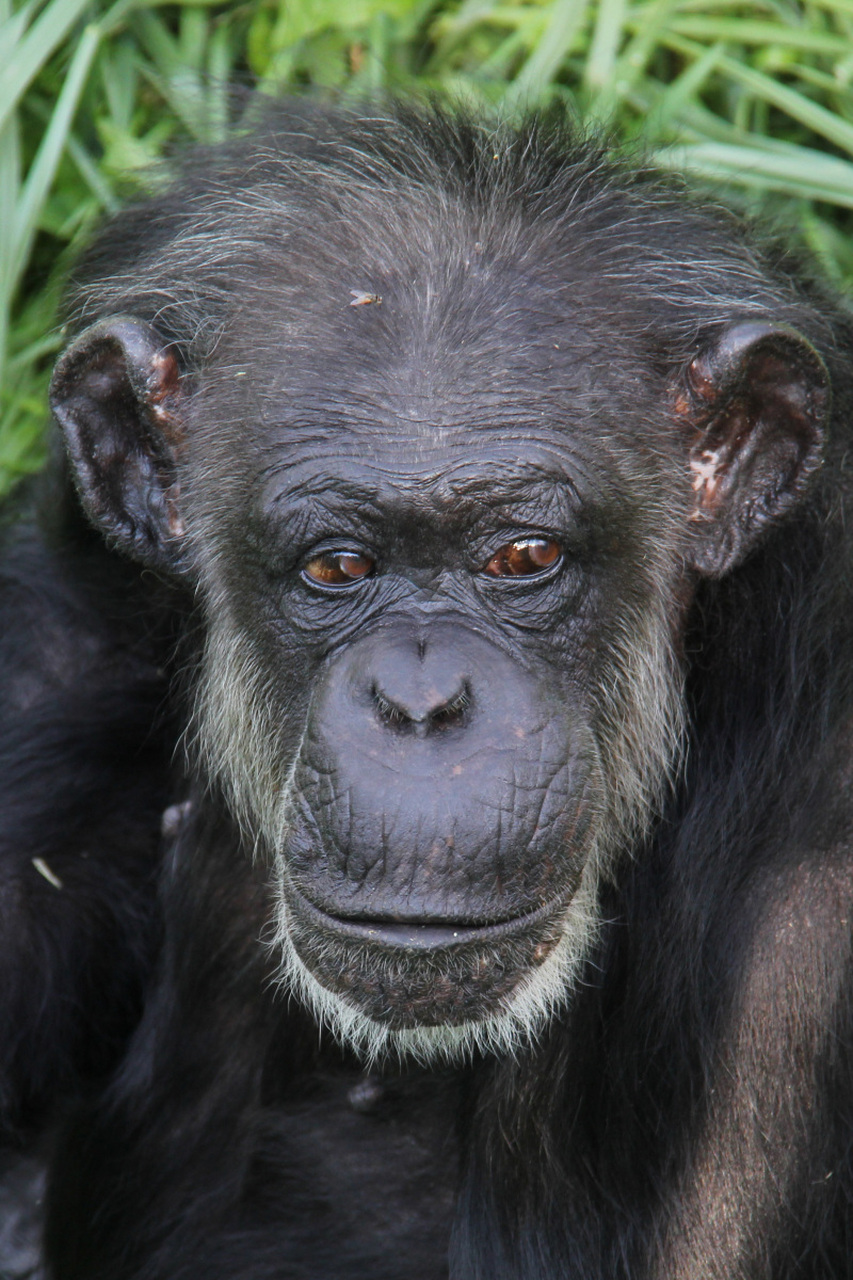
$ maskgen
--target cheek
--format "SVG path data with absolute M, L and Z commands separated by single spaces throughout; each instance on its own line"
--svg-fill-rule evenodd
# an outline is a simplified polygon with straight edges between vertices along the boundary
M 286 668 L 282 674 L 279 650 L 271 648 L 276 661 L 266 660 L 261 632 L 239 626 L 230 609 L 212 610 L 196 691 L 188 742 L 197 755 L 205 773 L 222 785 L 233 812 L 244 829 L 263 839 L 271 850 L 279 841 L 283 797 L 287 794 L 289 777 L 305 727 L 311 684 L 310 679 L 295 680 Z

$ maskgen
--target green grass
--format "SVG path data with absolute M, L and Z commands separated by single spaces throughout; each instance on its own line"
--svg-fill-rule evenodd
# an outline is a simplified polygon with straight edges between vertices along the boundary
M 180 139 L 216 139 L 229 125 L 229 82 L 255 85 L 268 94 L 313 86 L 335 95 L 426 91 L 511 113 L 557 99 L 629 140 L 641 135 L 663 163 L 715 183 L 730 204 L 783 218 L 819 257 L 827 274 L 844 288 L 853 282 L 853 0 L 751 0 L 527 0 L 523 4 L 478 0 L 276 0 L 229 5 L 193 0 L 167 6 L 91 0 L 0 0 L 0 492 L 41 460 L 49 368 L 62 340 L 56 321 L 59 288 L 69 257 L 102 215 L 145 181 L 145 167 Z

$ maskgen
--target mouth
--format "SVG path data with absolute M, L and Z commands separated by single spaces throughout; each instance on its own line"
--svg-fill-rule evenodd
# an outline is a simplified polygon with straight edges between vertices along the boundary
M 482 924 L 464 920 L 435 919 L 424 922 L 339 917 L 315 905 L 289 883 L 285 888 L 289 941 L 308 974 L 327 992 L 343 998 L 348 1005 L 375 1022 L 392 1029 L 472 1023 L 493 1016 L 505 1008 L 524 979 L 545 964 L 562 937 L 567 904 L 551 902 L 533 912 L 502 921 Z
M 310 927 L 326 934 L 334 934 L 342 941 L 364 944 L 385 949 L 423 954 L 463 949 L 472 946 L 479 948 L 497 945 L 517 935 L 531 936 L 560 915 L 567 903 L 562 899 L 550 901 L 534 911 L 496 922 L 484 923 L 461 920 L 437 920 L 424 923 L 363 917 L 346 917 L 331 913 L 313 903 L 291 884 L 288 888 L 288 896 L 292 910 Z

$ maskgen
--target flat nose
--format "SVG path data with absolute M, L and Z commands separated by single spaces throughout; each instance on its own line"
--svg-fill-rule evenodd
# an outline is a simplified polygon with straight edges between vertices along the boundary
M 454 727 L 461 727 L 470 713 L 472 698 L 470 677 L 456 655 L 440 649 L 431 651 L 422 642 L 416 650 L 395 648 L 386 653 L 380 669 L 372 672 L 371 695 L 376 714 L 387 727 L 420 736 Z

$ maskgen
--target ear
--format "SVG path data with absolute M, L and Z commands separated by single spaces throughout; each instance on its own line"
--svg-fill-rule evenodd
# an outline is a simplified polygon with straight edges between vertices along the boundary
M 719 578 L 749 553 L 765 529 L 796 504 L 821 459 L 824 425 L 830 404 L 829 377 L 821 357 L 804 337 L 792 329 L 756 322 L 747 322 L 728 327 L 711 347 L 694 358 L 687 370 L 686 385 L 677 399 L 677 411 L 694 428 L 688 457 L 693 479 L 693 538 L 688 558 L 700 573 Z
M 149 566 L 174 572 L 182 568 L 184 526 L 180 515 L 177 464 L 184 440 L 179 367 L 175 353 L 148 324 L 131 317 L 116 317 L 100 322 L 84 332 L 62 355 L 54 371 L 50 393 L 52 409 L 62 430 L 84 509 L 110 542 Z

